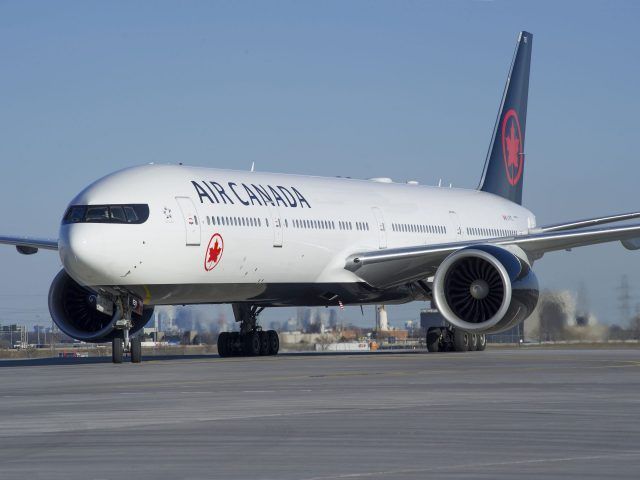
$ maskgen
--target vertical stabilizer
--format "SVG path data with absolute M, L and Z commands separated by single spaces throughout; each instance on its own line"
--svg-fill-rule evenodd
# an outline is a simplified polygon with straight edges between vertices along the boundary
M 511 65 L 485 165 L 479 189 L 483 191 L 501 196 L 518 204 L 522 204 L 522 190 L 524 178 L 524 167 L 525 159 L 524 148 L 529 79 L 533 35 L 524 31 L 519 34 L 515 52 Z

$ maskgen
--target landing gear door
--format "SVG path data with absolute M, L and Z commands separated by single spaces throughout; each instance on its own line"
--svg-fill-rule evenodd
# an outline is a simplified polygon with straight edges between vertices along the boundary
M 373 212 L 376 220 L 376 226 L 375 226 L 378 231 L 379 241 L 379 248 L 383 249 L 387 248 L 387 240 L 386 227 L 383 215 L 381 210 L 377 207 L 372 207 Z
M 283 247 L 283 225 L 278 206 L 268 204 L 268 207 L 271 225 L 270 226 L 273 232 L 273 247 Z
M 176 200 L 181 211 L 184 221 L 186 232 L 186 246 L 199 246 L 201 242 L 201 230 L 200 221 L 193 201 L 188 197 L 176 197 Z

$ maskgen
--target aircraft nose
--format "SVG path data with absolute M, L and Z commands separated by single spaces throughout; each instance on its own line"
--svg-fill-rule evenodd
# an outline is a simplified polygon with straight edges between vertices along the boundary
M 75 279 L 85 284 L 92 285 L 105 284 L 108 276 L 108 260 L 104 254 L 104 236 L 97 235 L 84 225 L 65 225 L 61 230 L 59 238 L 59 252 L 62 263 L 66 271 Z

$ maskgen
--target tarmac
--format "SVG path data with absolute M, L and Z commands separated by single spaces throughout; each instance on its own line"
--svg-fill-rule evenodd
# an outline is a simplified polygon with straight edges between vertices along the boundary
M 565 350 L 489 349 L 485 352 L 455 353 L 294 354 L 269 357 L 220 359 L 216 356 L 167 357 L 138 364 L 114 365 L 94 359 L 0 361 L 0 479 L 290 479 L 303 480 L 391 478 L 396 479 L 450 478 L 529 479 L 639 478 L 640 473 L 640 349 Z

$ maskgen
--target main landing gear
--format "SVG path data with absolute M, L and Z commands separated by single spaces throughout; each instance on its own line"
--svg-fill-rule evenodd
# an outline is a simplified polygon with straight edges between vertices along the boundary
M 117 311 L 121 313 L 122 318 L 116 321 L 114 336 L 112 340 L 112 363 L 119 364 L 123 362 L 125 353 L 129 353 L 130 359 L 132 363 L 141 363 L 142 359 L 141 337 L 131 337 L 129 333 L 133 325 L 131 318 L 132 311 L 138 307 L 137 300 L 119 298 L 116 304 Z
M 239 304 L 233 304 L 233 309 L 235 320 L 241 323 L 240 328 L 240 332 L 223 332 L 219 335 L 217 344 L 218 348 L 218 352 L 221 357 L 242 356 L 277 355 L 279 348 L 279 338 L 277 332 L 272 330 L 264 331 L 257 324 L 257 318 L 264 308 L 253 305 Z
M 426 340 L 428 352 L 444 352 L 455 351 L 459 352 L 472 351 L 483 351 L 486 347 L 486 338 L 485 334 L 477 334 L 453 327 L 432 327 L 427 330 Z

